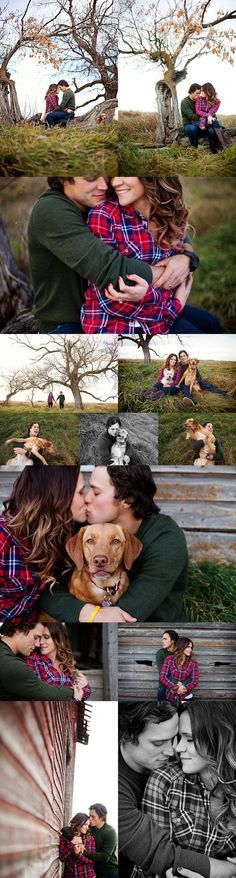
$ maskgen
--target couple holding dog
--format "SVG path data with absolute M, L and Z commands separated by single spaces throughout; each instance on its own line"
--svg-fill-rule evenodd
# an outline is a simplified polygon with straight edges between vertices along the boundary
M 187 581 L 187 548 L 183 532 L 172 518 L 161 513 L 154 501 L 156 486 L 149 466 L 140 464 L 120 467 L 96 467 L 91 475 L 89 491 L 85 494 L 83 477 L 78 467 L 26 468 L 15 483 L 11 496 L 5 503 L 5 511 L 0 517 L 0 581 L 1 603 L 0 621 L 15 620 L 36 622 L 40 613 L 47 613 L 51 619 L 69 622 L 98 622 L 169 621 L 184 620 L 183 599 Z M 102 580 L 110 574 L 113 578 L 111 602 L 118 601 L 116 607 L 100 597 Z M 83 590 L 83 597 L 74 597 L 79 571 L 73 573 L 73 559 L 81 573 L 80 586 Z M 93 549 L 97 530 L 104 540 L 103 549 L 97 556 Z M 123 551 L 127 573 L 122 570 L 121 559 L 117 574 L 116 559 Z M 88 561 L 84 570 L 83 554 L 85 550 Z M 86 522 L 94 527 L 90 536 Z M 109 556 L 112 560 L 109 570 Z
M 124 704 L 119 707 L 120 721 L 119 810 L 120 878 L 129 878 L 134 863 L 133 875 L 153 874 L 167 878 L 180 874 L 199 878 L 232 878 L 236 873 L 236 753 L 235 731 L 236 727 L 236 705 L 230 701 L 214 701 L 208 702 L 194 701 L 177 710 L 173 705 L 144 702 Z
M 91 177 L 49 177 L 49 189 L 41 195 L 32 210 L 28 227 L 29 260 L 34 294 L 34 311 L 40 332 L 63 333 L 117 333 L 134 334 L 140 331 L 150 334 L 167 333 L 220 333 L 221 328 L 217 318 L 204 310 L 186 304 L 192 286 L 192 275 L 199 261 L 193 250 L 187 231 L 188 211 L 183 195 L 181 182 L 178 177 Z
M 225 396 L 231 391 L 221 389 L 217 386 L 203 379 L 197 367 L 199 360 L 196 358 L 190 358 L 186 350 L 180 350 L 178 355 L 174 354 L 169 354 L 163 366 L 158 373 L 156 381 L 148 390 L 142 391 L 138 394 L 138 398 L 142 401 L 146 399 L 154 400 L 158 400 L 167 395 L 177 395 L 182 392 L 185 405 L 189 406 L 193 406 L 197 404 L 192 397 L 192 391 L 196 382 L 199 386 L 200 390 L 203 390 Z
M 91 688 L 84 674 L 78 671 L 72 651 L 67 633 L 64 625 L 58 622 L 48 622 L 48 624 L 19 622 L 16 620 L 3 623 L 1 627 L 0 640 L 0 700 L 16 699 L 25 700 L 69 700 L 74 699 L 78 701 L 87 699 L 91 694 Z
M 96 458 L 96 463 L 99 465 L 123 465 L 141 463 L 141 459 L 133 447 L 129 440 L 127 430 L 122 428 L 120 417 L 115 415 L 113 415 L 108 417 L 106 424 L 106 431 L 99 436 Z

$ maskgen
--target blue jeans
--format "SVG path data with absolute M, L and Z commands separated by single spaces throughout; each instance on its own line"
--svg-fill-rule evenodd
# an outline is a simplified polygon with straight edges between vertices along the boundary
M 218 318 L 203 310 L 193 306 L 186 305 L 183 310 L 180 316 L 176 319 L 169 332 L 175 334 L 181 332 L 181 333 L 208 334 L 220 334 L 222 331 Z
M 225 396 L 227 395 L 227 391 L 222 390 L 217 387 L 214 385 L 201 379 L 198 382 L 201 388 L 210 392 L 211 392 Z M 180 389 L 182 390 L 183 396 L 192 399 L 189 386 L 182 383 Z
M 60 324 L 51 329 L 46 329 L 40 330 L 39 334 L 43 334 L 47 333 L 52 334 L 58 334 L 71 333 L 82 334 L 83 332 L 82 328 L 80 324 L 81 323 L 63 323 L 65 324 Z
M 50 113 L 47 114 L 47 118 L 46 120 L 49 126 L 49 127 L 53 127 L 56 125 L 60 125 L 60 127 L 66 127 L 67 123 L 69 120 L 74 118 L 74 113 L 73 111 L 67 112 L 63 110 L 59 110 L 54 112 Z
M 198 145 L 199 129 L 197 123 L 189 123 L 184 125 L 184 132 L 189 138 L 191 146 L 195 147 L 195 149 Z
M 177 387 L 173 385 L 174 386 L 166 387 L 164 386 L 160 380 L 153 385 L 153 389 L 154 387 L 158 390 L 161 390 L 164 394 L 169 395 L 176 395 L 179 393 L 180 389 L 180 388 Z

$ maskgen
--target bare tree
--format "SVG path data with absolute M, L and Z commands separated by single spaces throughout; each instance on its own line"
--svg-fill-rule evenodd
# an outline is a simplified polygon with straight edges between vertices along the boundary
M 195 0 L 170 0 L 163 9 L 162 0 L 157 0 L 144 8 L 140 4 L 139 0 L 133 3 L 129 0 L 123 0 L 120 17 L 121 51 L 124 56 L 137 56 L 157 64 L 163 70 L 163 78 L 156 85 L 158 116 L 157 142 L 164 143 L 173 141 L 173 133 L 180 123 L 180 118 L 177 95 L 177 84 L 187 76 L 188 68 L 192 61 L 205 55 L 212 54 L 224 61 L 234 64 L 234 53 L 235 33 L 232 27 L 222 29 L 221 25 L 227 22 L 233 23 L 236 18 L 236 10 L 212 13 L 212 0 L 200 4 Z
M 150 343 L 153 337 L 156 338 L 156 336 L 141 333 L 136 336 L 129 336 L 129 341 L 133 342 L 137 347 L 137 348 L 142 350 L 144 358 L 144 362 L 147 363 L 151 362 L 151 352 L 156 353 L 154 349 L 150 347 Z M 120 334 L 119 339 L 122 343 L 127 337 Z
M 3 379 L 4 384 L 0 384 L 6 388 L 6 395 L 3 404 L 9 406 L 12 398 L 18 393 L 23 390 L 29 389 L 30 386 L 28 377 L 24 371 L 19 371 L 19 368 L 15 368 L 17 369 L 5 371 L 1 373 L 0 378 Z
M 74 399 L 75 409 L 84 409 L 83 397 L 87 395 L 100 402 L 105 402 L 117 396 L 117 341 L 115 337 L 110 338 L 105 341 L 100 340 L 97 336 L 57 336 L 48 334 L 47 341 L 42 340 L 41 344 L 37 345 L 33 343 L 33 339 L 26 336 L 16 336 L 15 343 L 26 348 L 35 355 L 31 360 L 29 376 L 30 386 L 43 390 L 56 384 L 71 390 Z M 96 396 L 93 391 L 101 376 L 105 376 L 110 384 L 110 393 L 106 399 Z

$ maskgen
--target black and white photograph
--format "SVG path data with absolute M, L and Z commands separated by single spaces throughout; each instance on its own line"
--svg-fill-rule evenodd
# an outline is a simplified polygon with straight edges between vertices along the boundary
M 158 461 L 158 415 L 151 413 L 136 415 L 119 412 L 119 415 L 112 415 L 106 416 L 102 414 L 80 415 L 80 465 L 107 465 L 120 466 L 137 463 L 156 465 Z

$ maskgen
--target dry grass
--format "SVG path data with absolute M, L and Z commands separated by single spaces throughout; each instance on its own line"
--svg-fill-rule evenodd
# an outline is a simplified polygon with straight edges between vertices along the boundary
M 92 131 L 80 131 L 74 128 L 61 129 L 57 127 L 50 129 L 33 128 L 28 125 L 0 126 L 0 172 L 1 176 L 38 175 L 48 174 L 53 175 L 67 174 L 72 175 L 77 174 L 79 168 L 81 174 L 89 174 L 93 173 L 111 175 L 115 175 L 117 171 L 117 138 L 118 128 L 117 123 L 110 125 L 102 125 Z
M 182 393 L 177 396 L 167 396 L 158 401 L 139 401 L 138 394 L 140 390 L 146 390 L 154 384 L 160 369 L 164 365 L 164 360 L 153 361 L 147 365 L 141 361 L 119 359 L 119 412 L 154 412 L 159 411 L 168 412 L 171 418 L 173 412 L 187 412 L 184 403 Z M 236 363 L 227 362 L 201 361 L 199 368 L 202 378 L 223 389 L 232 391 L 236 383 Z M 203 412 L 214 413 L 236 411 L 236 397 L 230 396 L 225 397 L 204 391 L 202 396 L 193 393 L 193 397 L 198 405 L 193 409 L 194 413 Z

